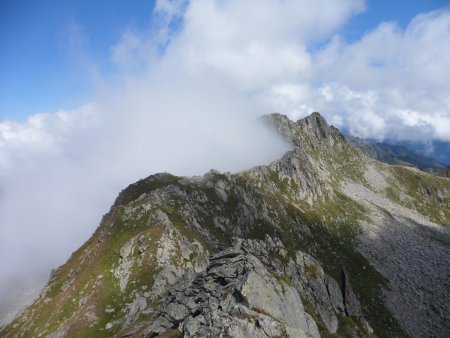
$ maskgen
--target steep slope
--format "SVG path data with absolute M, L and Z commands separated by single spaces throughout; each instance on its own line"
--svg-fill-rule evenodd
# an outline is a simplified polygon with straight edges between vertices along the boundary
M 294 123 L 285 116 L 276 114 L 265 117 L 266 121 L 293 145 L 293 150 L 271 164 L 235 174 L 212 171 L 201 177 L 184 178 L 165 174 L 154 175 L 131 185 L 121 193 L 95 233 L 65 264 L 54 272 L 46 288 L 31 306 L 0 332 L 2 336 L 99 337 L 161 334 L 167 336 L 202 334 L 208 330 L 237 335 L 240 331 L 262 336 L 290 336 L 370 335 L 370 325 L 378 336 L 430 335 L 445 336 L 450 333 L 446 302 L 449 298 L 448 283 L 450 204 L 450 180 L 431 175 L 406 167 L 386 165 L 371 159 L 349 144 L 337 129 L 327 124 L 320 114 L 315 113 Z M 286 311 L 297 313 L 295 324 L 285 316 Z M 194 294 L 199 296 L 199 307 L 191 302 Z M 295 307 L 289 302 L 292 297 L 300 298 Z M 353 287 L 348 289 L 348 274 Z M 259 282 L 261 287 L 252 289 Z

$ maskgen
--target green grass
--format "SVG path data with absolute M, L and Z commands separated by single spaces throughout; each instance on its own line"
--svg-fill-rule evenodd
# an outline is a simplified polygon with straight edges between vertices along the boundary
M 316 278 L 317 276 L 318 269 L 316 265 L 312 264 L 310 265 L 306 265 L 305 270 L 309 277 L 312 278 Z
M 385 190 L 386 196 L 392 201 L 407 208 L 415 210 L 427 217 L 432 221 L 439 224 L 450 226 L 450 180 L 435 176 L 430 174 L 414 171 L 408 168 L 397 166 L 393 166 L 389 168 L 392 176 L 388 179 L 389 185 Z

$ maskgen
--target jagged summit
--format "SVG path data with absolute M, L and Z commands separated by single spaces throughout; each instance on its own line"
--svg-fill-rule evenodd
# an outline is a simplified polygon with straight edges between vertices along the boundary
M 315 125 L 320 127 L 318 128 L 322 128 L 325 129 L 329 126 L 325 118 L 318 112 L 314 112 L 309 115 L 303 118 L 299 119 L 296 123 L 299 125 L 305 124 L 310 125 Z
M 37 300 L 11 323 L 0 331 L 1 337 L 186 337 L 203 336 L 207 333 L 220 337 L 328 337 L 333 335 L 359 337 L 450 336 L 448 269 L 450 238 L 450 180 L 400 166 L 390 166 L 371 159 L 345 141 L 339 130 L 329 125 L 320 114 L 315 113 L 296 122 L 281 114 L 273 114 L 263 118 L 294 146 L 294 150 L 268 165 L 233 174 L 211 171 L 201 177 L 178 177 L 166 173 L 153 175 L 131 185 L 122 191 L 94 234 L 64 265 L 57 269 Z
M 317 112 L 313 112 L 313 113 L 295 122 L 291 121 L 287 116 L 276 113 L 266 116 L 265 118 L 268 123 L 273 126 L 292 144 L 297 147 L 302 147 L 306 144 L 313 146 L 325 145 L 330 146 L 341 143 L 346 143 L 345 137 L 343 135 L 338 129 L 333 126 L 330 126 L 322 115 Z
M 306 117 L 295 122 L 306 132 L 309 137 L 313 137 L 312 136 L 318 140 L 332 140 L 334 141 L 338 139 L 343 140 L 344 138 L 340 131 L 336 128 L 334 126 L 330 126 L 325 119 L 319 112 L 314 112 Z

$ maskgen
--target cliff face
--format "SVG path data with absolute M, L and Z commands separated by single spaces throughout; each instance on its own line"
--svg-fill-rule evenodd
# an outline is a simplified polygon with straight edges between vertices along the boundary
M 381 336 L 446 336 L 450 334 L 447 301 L 449 297 L 448 279 L 450 206 L 450 180 L 404 167 L 386 165 L 371 159 L 349 144 L 337 129 L 328 125 L 320 114 L 315 113 L 295 123 L 279 113 L 264 119 L 293 145 L 293 150 L 269 165 L 234 174 L 211 171 L 201 177 L 178 177 L 167 174 L 157 174 L 131 185 L 120 193 L 115 203 L 91 238 L 62 266 L 56 270 L 38 299 L 0 333 L 4 337 L 41 337 L 180 336 L 235 336 L 268 337 L 369 336 L 375 334 Z

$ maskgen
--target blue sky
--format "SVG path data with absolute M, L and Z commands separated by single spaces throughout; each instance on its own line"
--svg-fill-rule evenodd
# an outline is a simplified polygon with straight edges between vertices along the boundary
M 109 72 L 109 48 L 117 41 L 124 30 L 129 29 L 141 30 L 148 25 L 152 6 L 152 2 L 141 0 L 134 0 L 131 7 L 129 1 L 119 0 L 78 1 L 62 0 L 42 0 L 38 1 L 22 0 L 13 1 L 9 0 L 0 2 L 0 79 L 0 118 L 19 119 L 38 112 L 51 112 L 61 109 L 73 109 L 89 100 L 90 80 L 83 65 L 82 57 L 88 57 L 86 61 L 94 63 L 103 72 Z
M 367 11 L 364 13 L 353 18 L 345 29 L 343 33 L 349 41 L 354 40 L 360 37 L 364 33 L 375 28 L 377 26 L 384 21 L 392 21 L 398 23 L 400 27 L 406 27 L 407 25 L 413 17 L 420 13 L 431 11 L 447 6 L 449 4 L 448 0 L 374 0 L 370 0 L 366 2 L 367 4 Z
M 104 75 L 112 74 L 115 70 L 110 61 L 110 47 L 116 43 L 124 31 L 149 31 L 153 1 L 137 0 L 130 1 L 120 0 L 77 1 L 61 0 L 5 0 L 0 2 L 0 120 L 21 120 L 35 113 L 44 112 L 54 112 L 60 109 L 73 109 L 90 100 L 93 87 L 92 74 L 88 68 L 94 65 L 97 71 Z M 366 12 L 352 18 L 340 32 L 349 43 L 358 39 L 365 33 L 373 29 L 382 21 L 394 21 L 404 28 L 415 15 L 445 6 L 448 2 L 444 0 L 399 0 L 395 1 L 383 0 L 368 0 Z

